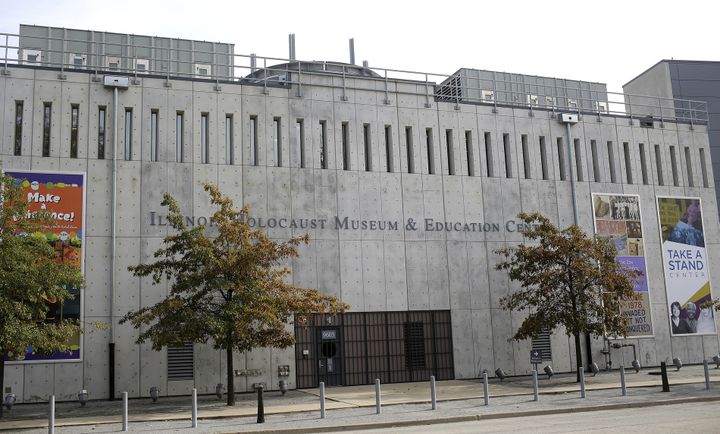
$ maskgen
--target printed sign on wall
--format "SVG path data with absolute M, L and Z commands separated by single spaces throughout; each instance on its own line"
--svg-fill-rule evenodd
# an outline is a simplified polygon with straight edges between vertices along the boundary
M 701 309 L 701 305 L 712 298 L 708 267 L 710 263 L 707 256 L 702 217 L 702 207 L 700 198 L 657 197 L 662 245 L 662 254 L 672 335 L 707 334 L 716 334 L 712 308 Z
M 621 300 L 621 313 L 626 319 L 628 327 L 628 337 L 638 337 L 653 336 L 653 331 L 646 266 L 644 254 L 644 242 L 639 199 L 639 195 L 603 194 L 593 193 L 593 199 L 595 231 L 598 236 L 610 239 L 617 251 L 616 260 L 626 269 L 640 272 L 642 274 L 633 285 L 634 295 L 631 299 Z
M 85 194 L 84 189 L 85 175 L 81 173 L 61 173 L 26 171 L 4 171 L 20 185 L 29 204 L 29 212 L 44 211 L 50 213 L 53 223 L 40 232 L 30 235 L 44 238 L 58 252 L 58 260 L 73 265 L 83 271 L 83 247 Z M 70 288 L 70 292 L 74 295 L 74 300 L 66 300 L 62 307 L 49 301 L 48 320 L 72 319 L 80 322 L 82 299 L 79 289 Z M 56 352 L 48 356 L 34 355 L 31 347 L 27 349 L 24 361 L 55 360 L 81 360 L 81 335 L 75 335 L 70 340 L 70 352 Z

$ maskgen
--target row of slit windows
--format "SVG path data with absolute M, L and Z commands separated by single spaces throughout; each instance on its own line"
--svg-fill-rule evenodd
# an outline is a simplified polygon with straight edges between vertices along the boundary
M 627 183 L 649 184 L 647 153 L 644 143 L 639 143 L 640 180 L 635 180 L 633 176 L 633 163 L 629 142 L 623 142 L 622 148 Z M 210 164 L 209 113 L 203 112 L 200 117 L 200 159 L 203 164 Z M 249 115 L 249 164 L 259 166 L 258 127 L 258 115 Z M 124 114 L 124 138 L 123 159 L 132 161 L 133 141 L 133 108 L 126 108 Z M 50 156 L 52 113 L 52 103 L 44 102 L 43 110 L 42 157 Z M 283 167 L 282 130 L 282 117 L 274 117 L 272 132 L 273 153 L 276 167 Z M 159 138 L 159 109 L 150 109 L 150 161 L 158 161 Z M 70 158 L 78 158 L 78 144 L 80 109 L 78 104 L 71 104 L 70 144 Z M 183 111 L 175 113 L 175 162 L 186 161 L 183 154 L 185 122 Z M 371 123 L 362 123 L 362 135 L 364 154 L 364 171 L 374 171 Z M 104 159 L 107 128 L 107 108 L 99 105 L 97 130 L 98 159 Z M 342 170 L 352 170 L 350 146 L 350 123 L 344 120 L 341 124 Z M 14 155 L 21 156 L 22 150 L 23 101 L 16 101 L 16 108 L 14 139 Z M 457 175 L 454 136 L 454 129 L 445 129 L 446 155 L 449 175 Z M 472 130 L 465 130 L 464 137 L 468 176 L 476 176 L 475 157 L 475 147 Z M 228 113 L 225 117 L 225 147 L 227 164 L 234 164 L 233 115 Z M 434 137 L 432 128 L 425 128 L 425 142 L 427 173 L 436 174 Z M 319 120 L 320 137 L 319 162 L 322 169 L 328 169 L 328 126 L 326 120 Z M 300 168 L 306 168 L 305 120 L 300 118 L 296 122 L 297 139 L 296 144 Z M 592 182 L 605 182 L 600 166 L 599 147 L 596 140 L 590 140 L 591 166 Z M 525 179 L 533 179 L 528 135 L 524 133 L 521 137 L 522 174 Z M 392 125 L 384 125 L 385 165 L 387 172 L 394 172 Z M 486 173 L 488 177 L 495 177 L 492 136 L 491 132 L 483 132 Z M 407 173 L 416 173 L 413 137 L 413 126 L 405 126 Z M 559 136 L 556 141 L 559 174 L 559 180 L 568 180 L 566 149 L 563 138 Z M 545 136 L 538 136 L 540 159 L 541 180 L 549 180 L 548 146 Z M 504 155 L 505 177 L 513 178 L 512 149 L 509 133 L 502 133 L 502 142 Z M 584 181 L 583 164 L 583 147 L 580 139 L 575 138 L 573 145 L 576 181 Z M 615 149 L 612 141 L 607 141 L 607 161 L 611 183 L 619 183 L 615 166 Z M 679 186 L 677 146 L 670 145 L 669 150 L 672 185 Z M 658 185 L 666 185 L 663 173 L 663 156 L 660 145 L 655 144 L 654 151 Z M 695 187 L 690 146 L 684 146 L 688 186 Z M 702 187 L 708 187 L 707 161 L 704 148 L 699 148 Z

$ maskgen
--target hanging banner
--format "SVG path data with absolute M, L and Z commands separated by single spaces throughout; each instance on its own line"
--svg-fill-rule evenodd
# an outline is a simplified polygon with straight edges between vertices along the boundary
M 605 194 L 593 193 L 593 200 L 595 231 L 598 236 L 605 238 L 609 238 L 616 248 L 617 252 L 616 260 L 625 269 L 642 273 L 633 285 L 634 296 L 630 299 L 621 300 L 621 315 L 626 318 L 628 329 L 628 337 L 649 337 L 653 335 L 653 331 L 647 274 L 644 252 L 645 247 L 642 226 L 639 195 Z
M 84 231 L 85 173 L 62 173 L 8 170 L 4 173 L 14 178 L 16 183 L 20 185 L 29 204 L 29 212 L 45 211 L 49 213 L 54 222 L 31 236 L 44 238 L 58 253 L 58 260 L 72 265 L 83 271 L 83 237 Z M 82 298 L 79 290 L 75 288 L 68 288 L 75 298 L 66 300 L 62 306 L 50 302 L 50 309 L 47 316 L 47 321 L 58 321 L 64 319 L 70 319 L 81 322 Z M 81 360 L 81 337 L 79 333 L 69 339 L 70 352 L 58 352 L 45 356 L 35 355 L 32 348 L 27 349 L 23 361 L 74 361 Z
M 657 200 L 661 234 L 663 263 L 669 314 L 672 335 L 716 334 L 712 308 L 701 309 L 702 304 L 712 299 L 708 267 L 710 262 L 707 256 L 702 217 L 701 198 L 675 197 L 658 197 Z

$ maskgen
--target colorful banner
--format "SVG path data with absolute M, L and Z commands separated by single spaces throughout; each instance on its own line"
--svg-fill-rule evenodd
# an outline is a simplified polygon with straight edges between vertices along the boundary
M 639 199 L 639 195 L 603 194 L 594 194 L 593 199 L 595 231 L 598 236 L 610 239 L 617 251 L 616 261 L 625 269 L 636 271 L 642 274 L 633 285 L 634 296 L 630 299 L 621 301 L 621 313 L 626 319 L 628 326 L 628 337 L 648 337 L 653 335 L 653 331 L 646 265 L 644 255 L 644 242 Z
M 49 213 L 54 223 L 40 231 L 29 235 L 43 238 L 57 250 L 59 260 L 83 270 L 83 253 L 84 215 L 85 193 L 84 189 L 85 175 L 81 173 L 60 173 L 25 171 L 4 171 L 20 185 L 29 204 L 29 212 L 45 211 Z M 82 298 L 79 289 L 70 288 L 70 292 L 74 295 L 74 300 L 66 300 L 62 306 L 49 301 L 48 322 L 64 319 L 71 319 L 81 322 L 81 314 Z M 24 361 L 59 360 L 81 360 L 81 335 L 76 335 L 70 338 L 70 352 L 57 352 L 47 356 L 34 355 L 32 347 L 27 349 Z
M 697 198 L 657 197 L 662 245 L 663 263 L 672 335 L 716 334 L 712 308 L 701 309 L 701 305 L 712 298 L 708 267 L 710 263 L 707 256 L 703 226 L 701 200 Z

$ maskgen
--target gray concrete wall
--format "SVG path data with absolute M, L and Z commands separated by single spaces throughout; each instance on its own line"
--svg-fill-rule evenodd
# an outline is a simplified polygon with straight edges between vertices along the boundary
M 492 106 L 438 103 L 425 107 L 425 86 L 408 83 L 394 83 L 386 105 L 384 89 L 375 89 L 375 83 L 348 78 L 347 102 L 331 77 L 309 77 L 301 98 L 294 89 L 270 88 L 267 96 L 260 87 L 223 84 L 221 92 L 204 82 L 175 81 L 167 88 L 162 80 L 145 78 L 120 94 L 120 108 L 133 108 L 133 160 L 123 161 L 124 123 L 120 123 L 118 155 L 118 250 L 115 262 L 117 294 L 110 312 L 110 217 L 111 161 L 97 159 L 97 105 L 108 106 L 107 158 L 111 158 L 111 92 L 84 73 L 68 73 L 66 81 L 58 81 L 56 71 L 11 67 L 11 75 L 0 77 L 2 164 L 7 169 L 84 171 L 88 173 L 84 319 L 114 322 L 126 312 L 156 302 L 168 293 L 168 286 L 132 277 L 126 267 L 150 259 L 167 232 L 165 227 L 150 224 L 149 212 L 160 211 L 161 194 L 167 190 L 177 198 L 184 212 L 200 218 L 213 212 L 200 186 L 205 181 L 216 183 L 238 203 L 248 204 L 256 218 L 286 217 L 328 219 L 328 225 L 310 230 L 312 240 L 291 263 L 293 282 L 341 297 L 355 311 L 451 309 L 456 378 L 474 378 L 484 369 L 502 368 L 510 375 L 529 373 L 529 342 L 507 342 L 523 318 L 500 309 L 499 299 L 518 287 L 493 266 L 500 260 L 493 250 L 523 241 L 522 235 L 503 226 L 521 211 L 541 211 L 563 227 L 572 223 L 570 181 L 560 181 L 557 140 L 564 136 L 564 127 L 548 111 L 502 108 L 493 113 Z M 720 238 L 714 187 L 687 181 L 684 146 L 690 146 L 694 175 L 699 176 L 698 151 L 708 147 L 706 127 L 668 123 L 645 129 L 625 118 L 592 115 L 572 127 L 572 137 L 580 139 L 583 180 L 577 186 L 581 228 L 593 232 L 591 192 L 640 194 L 641 199 L 655 338 L 628 340 L 639 345 L 641 364 L 652 365 L 676 356 L 691 364 L 718 352 L 718 336 L 670 338 L 654 195 L 687 195 L 703 197 L 708 251 L 712 258 L 720 258 Z M 69 400 L 84 386 L 95 399 L 108 396 L 108 331 L 90 331 L 83 336 L 84 361 L 69 363 L 14 364 L 6 368 L 6 384 L 25 401 L 37 401 L 52 393 Z M 167 381 L 166 354 L 133 343 L 138 333 L 128 325 L 116 325 L 113 338 L 117 346 L 116 391 L 143 397 L 154 384 L 165 394 L 187 393 L 194 382 Z M 260 369 L 260 376 L 235 378 L 238 391 L 251 390 L 252 383 L 263 381 L 277 389 L 277 365 L 289 364 L 294 374 L 293 350 L 261 349 L 235 356 L 235 369 Z M 208 346 L 195 345 L 195 385 L 201 393 L 212 393 L 216 383 L 225 381 L 224 355 Z M 424 220 L 499 223 L 501 230 L 492 232 L 432 231 L 405 228 L 409 218 L 423 227 Z M 559 330 L 551 337 L 555 371 L 570 371 L 574 365 L 572 342 Z M 397 230 L 337 230 L 332 223 L 335 215 L 360 220 L 398 221 Z M 69 159 L 70 104 L 81 104 L 79 159 Z M 53 102 L 51 157 L 42 157 L 42 103 Z M 22 156 L 13 156 L 14 101 L 24 100 Z M 210 164 L 200 164 L 200 113 L 209 113 Z M 259 165 L 249 165 L 249 116 L 258 117 Z M 159 111 L 159 162 L 150 161 L 150 110 Z M 184 111 L 184 161 L 175 163 L 175 114 Z M 306 168 L 298 168 L 295 121 L 305 120 Z M 233 115 L 234 165 L 226 164 L 225 115 Z M 320 169 L 320 121 L 327 122 L 328 169 Z M 384 125 L 392 125 L 393 172 L 386 171 Z M 343 170 L 342 123 L 348 122 L 351 170 Z M 645 143 L 649 184 L 641 184 L 638 143 Z M 370 124 L 372 171 L 366 171 L 363 124 Z M 411 127 L 415 173 L 407 173 L 406 127 Z M 546 137 L 549 179 L 542 180 L 539 137 Z M 592 139 L 598 144 L 600 181 L 590 176 Z M 672 187 L 669 148 L 677 147 L 679 186 Z M 282 165 L 278 167 L 273 118 L 281 118 Z M 448 175 L 447 130 L 452 131 L 455 175 Z M 525 180 L 522 135 L 527 135 L 531 177 Z M 274 238 L 283 239 L 303 231 L 275 227 L 267 231 Z M 607 143 L 612 142 L 617 183 L 610 182 Z M 661 150 L 664 185 L 658 185 L 654 144 Z M 633 184 L 626 177 L 622 142 L 628 142 Z M 434 174 L 429 174 L 426 131 L 431 128 Z M 468 162 L 464 131 L 472 134 L 473 158 Z M 487 177 L 486 146 L 490 146 L 494 177 Z M 600 340 L 593 343 L 593 360 L 602 360 Z M 712 282 L 720 282 L 720 267 L 711 269 Z M 564 152 L 565 170 L 569 172 L 569 154 Z M 468 176 L 468 165 L 473 164 L 475 176 Z M 507 158 L 502 136 L 508 136 Z

